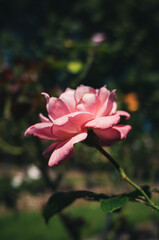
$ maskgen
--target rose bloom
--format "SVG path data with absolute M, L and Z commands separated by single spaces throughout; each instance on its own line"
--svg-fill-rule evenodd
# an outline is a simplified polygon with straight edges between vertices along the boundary
M 75 90 L 67 88 L 65 92 L 61 94 L 59 98 L 51 97 L 46 93 L 42 93 L 46 99 L 46 106 L 48 114 L 48 118 L 40 114 L 41 122 L 31 126 L 26 130 L 25 135 L 33 135 L 43 139 L 53 140 L 53 142 L 44 152 L 44 156 L 48 157 L 50 154 L 49 166 L 56 166 L 69 159 L 74 153 L 74 144 L 85 140 L 87 142 L 89 132 L 91 131 L 96 138 L 100 146 L 109 146 L 120 140 L 125 139 L 128 133 L 131 129 L 131 125 L 121 125 L 119 124 L 121 116 L 125 116 L 127 120 L 130 116 L 128 112 L 122 111 L 117 111 L 117 105 L 115 101 L 115 89 L 111 92 L 104 86 L 99 89 L 95 89 L 88 86 L 81 85 Z
M 105 34 L 103 33 L 95 33 L 92 37 L 91 39 L 93 43 L 98 44 L 102 43 L 106 38 Z

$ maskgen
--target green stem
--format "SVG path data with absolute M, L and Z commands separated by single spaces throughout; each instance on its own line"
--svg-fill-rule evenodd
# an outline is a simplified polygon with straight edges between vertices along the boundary
M 141 193 L 144 197 L 146 201 L 146 204 L 150 206 L 154 209 L 159 211 L 159 206 L 154 203 L 145 192 L 142 188 L 132 181 L 126 174 L 123 168 L 121 168 L 119 164 L 100 146 L 98 145 L 95 147 L 106 157 L 117 170 L 120 174 L 123 180 L 125 180 L 127 182 L 133 187 Z

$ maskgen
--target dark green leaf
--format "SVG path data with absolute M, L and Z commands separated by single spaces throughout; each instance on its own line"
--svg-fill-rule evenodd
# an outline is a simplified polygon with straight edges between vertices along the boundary
M 48 223 L 49 219 L 54 215 L 59 212 L 72 203 L 77 199 L 82 198 L 86 199 L 87 200 L 99 201 L 102 198 L 107 198 L 107 196 L 103 194 L 98 194 L 88 191 L 72 191 L 68 192 L 59 192 L 52 195 L 49 200 L 47 204 L 44 209 L 43 214 L 46 223 Z
M 142 195 L 139 191 L 136 190 L 131 192 L 125 193 L 118 195 L 113 196 L 109 198 L 107 195 L 103 194 L 97 194 L 93 192 L 87 191 L 78 191 L 62 192 L 58 192 L 52 195 L 48 201 L 48 202 L 45 207 L 43 213 L 44 218 L 46 222 L 47 223 L 52 216 L 61 211 L 72 203 L 77 199 L 82 198 L 87 199 L 85 200 L 99 201 L 101 202 L 101 206 L 104 211 L 111 212 L 123 206 L 130 200 L 130 201 L 134 201 Z M 143 186 L 142 188 L 146 193 L 149 197 L 151 194 L 148 186 Z
M 101 204 L 102 211 L 103 209 L 106 212 L 110 212 L 110 213 L 117 209 L 118 209 L 124 206 L 129 200 L 127 197 L 123 197 L 122 195 L 118 195 L 118 196 L 107 199 L 102 199 L 100 200 Z

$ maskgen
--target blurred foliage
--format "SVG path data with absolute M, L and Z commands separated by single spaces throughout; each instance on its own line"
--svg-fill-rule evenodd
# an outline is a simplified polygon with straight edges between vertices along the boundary
M 33 137 L 24 138 L 24 132 L 30 125 L 39 121 L 38 116 L 40 112 L 46 113 L 44 98 L 40 95 L 43 90 L 56 97 L 67 87 L 76 88 L 80 83 L 98 88 L 106 84 L 110 90 L 117 88 L 117 99 L 119 108 L 131 112 L 131 118 L 129 122 L 132 126 L 132 130 L 127 139 L 111 147 L 112 154 L 130 174 L 140 179 L 159 180 L 158 152 L 159 132 L 158 124 L 159 114 L 158 106 L 159 98 L 159 69 L 158 65 L 159 49 L 159 2 L 155 0 L 150 1 L 146 0 L 115 1 L 101 0 L 76 1 L 70 0 L 66 1 L 36 0 L 7 1 L 1 0 L 0 17 L 0 162 L 6 166 L 2 175 L 7 175 L 6 171 L 10 169 L 10 165 L 22 166 L 34 162 L 37 166 L 40 160 L 46 168 L 47 159 L 40 158 L 41 152 L 49 144 L 44 140 L 40 151 Z M 55 170 L 64 173 L 65 168 L 69 169 L 75 167 L 84 169 L 111 171 L 111 167 L 107 166 L 100 155 L 94 149 L 90 149 L 77 144 L 75 157 Z M 105 37 L 101 42 L 93 42 L 92 36 L 97 33 L 103 33 Z
M 12 209 L 16 209 L 16 201 L 18 197 L 19 191 L 18 189 L 14 189 L 11 185 L 10 183 L 10 179 L 9 178 L 5 178 L 1 179 L 0 177 L 0 202 L 3 202 L 7 207 Z
M 104 211 L 99 211 L 99 204 L 91 204 L 86 202 L 85 204 L 76 204 L 67 209 L 66 213 L 70 216 L 74 218 L 84 218 L 86 223 L 81 232 L 82 239 L 87 238 L 89 239 L 95 236 L 99 237 L 99 232 L 102 233 L 104 239 L 104 225 L 106 222 L 109 224 L 109 228 L 108 237 L 111 239 L 123 239 L 123 236 L 128 235 L 130 239 L 154 239 L 159 237 L 154 230 L 151 234 L 148 228 L 147 231 L 143 231 L 142 225 L 143 226 L 147 227 L 147 223 L 151 220 L 154 228 L 155 225 L 157 229 L 159 225 L 154 222 L 159 219 L 158 213 L 156 212 L 149 211 L 149 208 L 145 208 L 143 204 L 130 203 L 122 210 L 122 215 L 116 214 L 111 215 L 106 215 Z M 20 214 L 8 213 L 10 214 L 0 216 L 0 226 L 1 224 L 0 238 L 6 240 L 14 239 L 19 240 L 23 239 L 26 240 L 36 239 L 43 240 L 43 239 L 50 240 L 53 238 L 58 240 L 63 239 L 70 240 L 70 236 L 65 228 L 58 215 L 51 219 L 49 225 L 45 225 L 41 216 L 39 212 L 25 212 Z M 137 225 L 140 224 L 140 227 Z

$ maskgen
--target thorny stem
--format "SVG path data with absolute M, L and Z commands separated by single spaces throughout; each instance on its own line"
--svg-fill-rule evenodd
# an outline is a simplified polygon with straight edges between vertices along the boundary
M 123 168 L 121 168 L 119 164 L 101 147 L 102 146 L 96 145 L 96 148 L 107 158 L 120 174 L 123 181 L 124 179 L 127 182 L 133 187 L 141 193 L 144 197 L 146 202 L 144 203 L 149 206 L 150 206 L 154 209 L 158 211 L 159 211 L 159 206 L 154 203 L 145 192 L 142 188 L 132 181 L 126 174 Z

